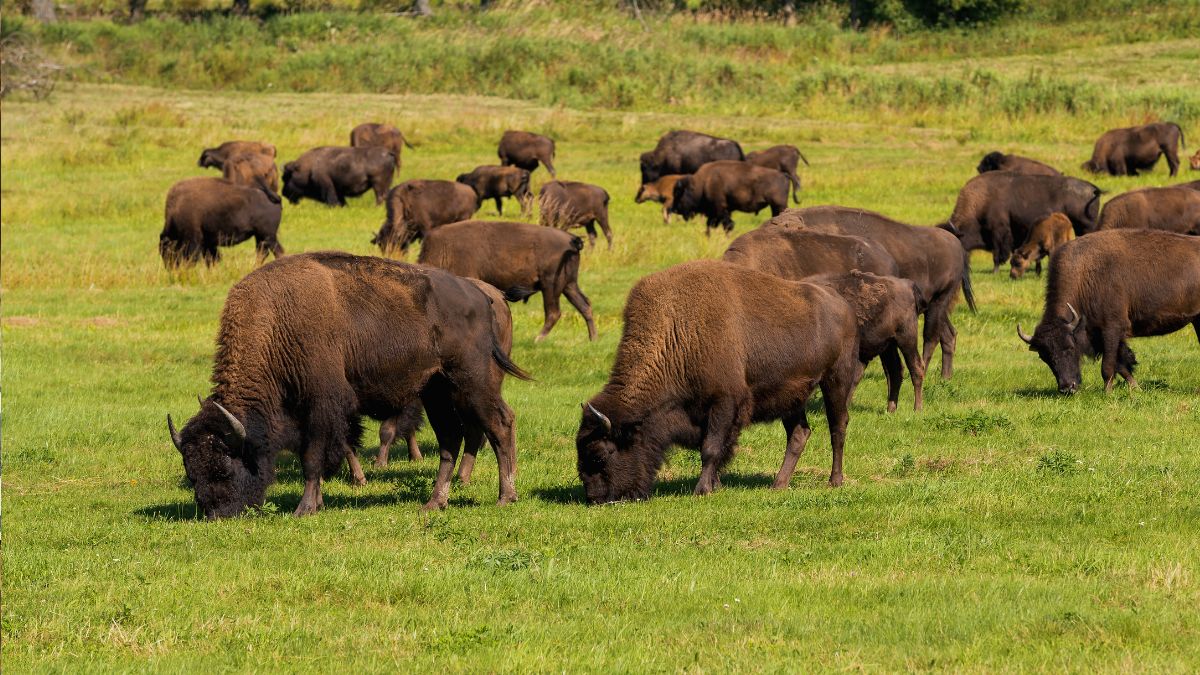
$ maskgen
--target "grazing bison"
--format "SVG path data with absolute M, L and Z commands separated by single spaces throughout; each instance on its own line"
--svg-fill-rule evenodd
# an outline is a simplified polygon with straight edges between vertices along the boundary
M 350 147 L 382 147 L 391 152 L 394 158 L 395 170 L 399 172 L 401 165 L 401 155 L 404 147 L 413 148 L 400 130 L 392 125 L 376 123 L 364 123 L 354 128 L 351 133 L 350 140 Z
M 798 165 L 801 160 L 809 167 L 809 162 L 795 146 L 789 145 L 778 145 L 764 150 L 751 152 L 746 154 L 745 161 L 754 165 L 777 170 L 787 175 L 792 187 L 792 198 L 794 203 L 799 203 L 798 193 L 801 189 L 801 183 L 797 172 Z
M 164 227 L 160 235 L 159 251 L 166 267 L 176 267 L 184 263 L 194 263 L 202 259 L 210 266 L 220 260 L 219 246 L 233 246 L 254 237 L 256 245 L 257 260 L 260 265 L 269 253 L 278 258 L 285 253 L 277 238 L 282 209 L 277 196 L 264 187 L 240 185 L 224 179 L 203 177 L 183 180 L 173 185 L 167 194 Z
M 583 242 L 580 238 L 560 230 L 524 223 L 476 221 L 467 221 L 443 226 L 433 230 L 426 237 L 420 253 L 419 262 L 448 270 L 460 276 L 482 280 L 501 290 L 509 301 L 525 300 L 535 293 L 542 292 L 545 317 L 544 325 L 535 340 L 542 341 L 560 318 L 560 296 L 565 295 L 585 320 L 590 339 L 595 340 L 596 330 L 589 300 L 578 287 L 578 273 Z
M 922 361 L 928 368 L 934 349 L 940 344 L 942 351 L 942 378 L 951 379 L 957 332 L 949 319 L 960 289 L 972 311 L 976 311 L 972 288 L 968 255 L 950 232 L 937 228 L 906 225 L 871 211 L 837 206 L 823 206 L 789 210 L 770 222 L 775 226 L 796 227 L 861 237 L 883 247 L 897 264 L 899 277 L 913 281 L 925 300 Z
M 1109 130 L 1096 141 L 1091 159 L 1081 165 L 1082 169 L 1095 173 L 1105 173 L 1116 176 L 1136 176 L 1140 170 L 1151 170 L 1161 155 L 1166 157 L 1171 177 L 1175 176 L 1179 165 L 1178 149 L 1182 147 L 1184 139 L 1182 130 L 1177 124 L 1169 122 Z
M 740 145 L 735 141 L 686 130 L 674 130 L 663 135 L 654 150 L 640 155 L 641 179 L 642 185 L 654 182 L 664 175 L 678 174 L 694 174 L 705 163 L 721 160 L 741 161 L 745 159 L 745 155 Z
M 476 194 L 476 211 L 486 199 L 494 199 L 498 214 L 502 215 L 502 197 L 515 197 L 521 208 L 522 215 L 526 215 L 532 203 L 532 194 L 529 189 L 530 171 L 516 167 L 483 165 L 468 173 L 461 174 L 456 178 L 457 182 L 470 186 Z
M 555 144 L 553 140 L 545 136 L 523 131 L 508 130 L 503 134 L 498 147 L 498 156 L 502 166 L 514 166 L 532 173 L 538 168 L 539 163 L 545 166 L 552 178 L 556 178 L 556 171 L 553 165 L 553 161 L 555 154 Z
M 673 210 L 675 185 L 683 175 L 671 174 L 659 178 L 653 182 L 641 185 L 635 197 L 635 202 L 639 204 L 649 201 L 654 201 L 662 204 L 663 224 L 669 224 Z
M 1031 229 L 1025 242 L 1013 252 L 1010 274 L 1011 279 L 1019 279 L 1031 263 L 1035 264 L 1035 272 L 1040 278 L 1042 271 L 1041 259 L 1050 255 L 1062 245 L 1074 238 L 1074 233 L 1071 222 L 1064 214 L 1054 213 L 1035 224 Z
M 719 472 L 732 457 L 742 428 L 753 422 L 782 419 L 787 440 L 785 458 L 772 487 L 786 489 L 810 433 L 805 402 L 818 385 L 822 391 L 834 452 L 829 484 L 836 487 L 843 482 L 842 456 L 851 398 L 861 373 L 853 311 L 837 293 L 823 286 L 790 281 L 722 261 L 694 261 L 643 277 L 630 291 L 624 312 L 624 327 L 610 378 L 602 391 L 585 404 L 576 440 L 578 469 L 589 504 L 648 498 L 667 449 L 674 444 L 699 449 L 703 466 L 694 494 L 705 495 L 720 487 Z
M 675 185 L 673 209 L 687 220 L 698 213 L 706 216 L 706 235 L 715 227 L 722 226 L 728 234 L 734 228 L 731 211 L 757 213 L 766 206 L 774 217 L 787 207 L 789 180 L 784 173 L 738 161 L 717 161 L 706 164 L 694 174 L 680 178 Z
M 1039 175 L 1051 175 L 1055 176 L 1062 175 L 1059 171 L 1044 163 L 1036 160 L 1020 156 L 993 151 L 984 156 L 977 167 L 977 172 L 981 174 L 992 171 L 1008 171 L 1016 173 Z
M 378 245 L 384 255 L 389 255 L 398 250 L 402 255 L 413 242 L 424 237 L 431 229 L 450 223 L 470 219 L 476 210 L 478 203 L 476 192 L 469 186 L 455 181 L 417 179 L 403 182 L 390 190 L 386 202 L 386 217 L 379 231 L 372 239 L 372 243 Z
M 1117 196 L 1105 204 L 1100 217 L 1100 229 L 1155 229 L 1171 231 L 1183 234 L 1200 234 L 1200 191 L 1183 185 L 1161 188 L 1143 188 L 1130 191 Z
M 490 301 L 473 283 L 438 270 L 422 269 L 396 261 L 331 252 L 289 256 L 251 273 L 231 289 L 222 314 L 212 378 L 214 388 L 197 413 L 179 433 L 168 415 L 168 428 L 194 489 L 198 508 L 208 518 L 230 517 L 262 504 L 281 449 L 292 448 L 301 458 L 305 487 L 295 516 L 314 514 L 322 505 L 321 479 L 332 475 L 359 444 L 362 414 L 377 419 L 391 418 L 420 397 L 438 435 L 442 461 L 428 509 L 446 506 L 449 481 L 465 424 L 481 426 L 498 457 L 500 479 L 499 504 L 516 501 L 514 415 L 500 395 L 503 373 L 528 377 L 506 357 L 498 341 Z
M 1107 392 L 1111 391 L 1117 373 L 1132 387 L 1137 386 L 1133 374 L 1137 359 L 1125 341 L 1132 337 L 1166 335 L 1191 324 L 1200 338 L 1200 238 L 1152 230 L 1105 230 L 1068 242 L 1051 258 L 1044 313 L 1032 337 L 1025 334 L 1018 323 L 1017 334 L 1051 368 L 1061 393 L 1073 394 L 1081 385 L 1080 356 L 1102 357 L 1101 370 Z
M 993 253 L 994 272 L 1010 258 L 1014 246 L 1027 238 L 1029 229 L 1037 222 L 1055 212 L 1063 213 L 1070 219 L 1078 236 L 1096 230 L 1101 190 L 1091 183 L 1070 177 L 1020 174 L 1009 172 L 986 172 L 969 180 L 959 193 L 954 210 L 948 222 L 957 232 L 965 250 L 986 249 Z
M 258 153 L 244 153 L 231 156 L 226 159 L 222 166 L 223 178 L 237 184 L 257 187 L 266 192 L 271 200 L 276 203 L 283 202 L 278 194 L 279 186 L 279 178 L 277 168 L 273 160 L 265 155 Z
M 228 141 L 214 148 L 208 148 L 202 151 L 198 163 L 200 167 L 222 169 L 227 158 L 244 154 L 261 154 L 269 158 L 273 161 L 276 157 L 277 152 L 275 146 L 267 143 L 252 141 Z
M 602 187 L 580 182 L 555 180 L 544 184 L 539 193 L 539 206 L 542 225 L 565 229 L 584 227 L 587 233 L 589 246 L 594 246 L 596 238 L 596 224 L 603 232 L 610 250 L 612 246 L 612 233 L 609 225 L 608 214 L 609 194 Z
M 283 176 L 283 196 L 294 204 L 307 197 L 324 203 L 329 206 L 346 206 L 346 197 L 356 197 L 370 190 L 374 191 L 377 204 L 382 202 L 391 185 L 395 170 L 395 159 L 389 150 L 379 147 L 352 147 L 322 146 L 304 153 L 297 159 L 284 165 Z

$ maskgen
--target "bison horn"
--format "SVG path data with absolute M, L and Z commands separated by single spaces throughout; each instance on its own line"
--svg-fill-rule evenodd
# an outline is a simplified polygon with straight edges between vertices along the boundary
M 1032 339 L 1029 335 L 1025 334 L 1021 328 L 1021 327 L 1018 321 L 1017 326 L 1017 334 L 1025 343 L 1030 344 Z
M 612 424 L 610 419 L 599 411 L 590 403 L 581 404 L 586 412 L 589 412 L 597 418 L 604 426 L 606 430 L 606 433 L 611 434 L 612 430 Z
M 1072 315 L 1072 319 L 1068 322 L 1067 327 L 1068 331 L 1075 331 L 1081 322 L 1082 321 L 1082 317 L 1069 302 L 1066 304 Z
M 227 420 L 234 434 L 242 444 L 245 442 L 247 436 L 246 431 L 243 425 L 236 417 L 220 404 L 213 400 L 214 404 Z
M 172 442 L 178 451 L 182 453 L 182 439 L 180 434 L 176 429 L 170 414 L 167 414 L 167 423 Z

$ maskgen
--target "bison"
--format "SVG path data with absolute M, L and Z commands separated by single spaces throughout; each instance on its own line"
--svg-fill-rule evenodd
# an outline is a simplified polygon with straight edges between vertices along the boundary
M 390 255 L 398 250 L 402 255 L 413 242 L 424 237 L 431 229 L 450 223 L 470 219 L 477 209 L 478 201 L 476 193 L 470 186 L 454 181 L 416 179 L 404 182 L 391 189 L 386 200 L 386 217 L 379 231 L 372 239 L 372 243 L 378 245 L 384 255 Z
M 279 451 L 290 447 L 300 456 L 305 486 L 295 516 L 314 514 L 322 505 L 321 479 L 330 477 L 359 443 L 362 415 L 387 420 L 420 397 L 438 437 L 442 461 L 428 509 L 446 506 L 450 476 L 466 424 L 481 426 L 498 457 L 500 505 L 516 501 L 514 415 L 501 396 L 502 375 L 529 377 L 506 356 L 500 346 L 489 298 L 472 282 L 438 270 L 422 269 L 396 261 L 334 252 L 320 252 L 287 257 L 252 272 L 231 289 L 222 314 L 212 377 L 214 388 L 194 417 L 178 432 L 168 414 L 168 431 L 181 456 L 200 511 L 209 519 L 233 516 L 263 503 Z
M 686 219 L 698 213 L 706 216 L 706 235 L 715 227 L 722 226 L 728 234 L 733 228 L 732 211 L 757 213 L 765 207 L 769 207 L 774 218 L 787 207 L 789 180 L 784 173 L 739 161 L 715 161 L 702 166 L 695 174 L 680 178 L 675 184 L 673 209 Z
M 794 203 L 799 203 L 798 193 L 801 189 L 801 183 L 797 173 L 798 165 L 801 160 L 809 167 L 809 163 L 799 149 L 791 145 L 778 145 L 767 149 L 746 154 L 745 161 L 754 165 L 777 170 L 786 174 L 792 186 L 792 198 Z
M 281 203 L 282 199 L 278 196 L 279 184 L 278 170 L 272 158 L 260 153 L 243 153 L 227 157 L 222 166 L 223 178 L 237 184 L 258 187 L 268 194 L 269 198 L 276 203 Z
M 391 186 L 395 170 L 395 159 L 390 151 L 381 147 L 351 147 L 323 146 L 307 151 L 295 160 L 284 165 L 283 176 L 283 194 L 293 205 L 303 198 L 310 198 L 330 206 L 346 206 L 346 197 L 356 197 L 370 190 L 374 191 L 377 205 L 382 202 Z
M 274 161 L 278 152 L 273 144 L 254 141 L 228 141 L 214 148 L 203 149 L 198 161 L 198 165 L 203 168 L 212 168 L 223 169 L 224 163 L 228 158 L 238 155 L 247 154 L 261 154 Z
M 1081 165 L 1082 169 L 1095 173 L 1105 173 L 1115 176 L 1136 176 L 1140 170 L 1151 170 L 1161 156 L 1166 156 L 1170 176 L 1175 177 L 1179 164 L 1177 150 L 1183 146 L 1184 136 L 1178 124 L 1167 122 L 1111 130 L 1106 132 L 1096 141 L 1091 159 Z
M 1024 174 L 1057 176 L 1062 175 L 1059 171 L 1044 163 L 1036 160 L 1016 155 L 1002 153 L 998 151 L 993 151 L 984 156 L 977 167 L 977 172 L 981 174 L 992 171 L 1007 171 Z
M 635 197 L 635 202 L 639 204 L 649 201 L 654 201 L 662 204 L 663 224 L 669 224 L 673 210 L 675 185 L 683 175 L 671 174 L 659 178 L 653 182 L 641 185 Z
M 1100 229 L 1155 229 L 1171 231 L 1183 234 L 1200 234 L 1200 192 L 1185 185 L 1178 185 L 1169 187 L 1137 189 L 1118 195 L 1105 204 L 1100 217 Z
M 595 226 L 599 225 L 606 239 L 609 250 L 612 246 L 612 233 L 609 225 L 608 214 L 609 194 L 602 187 L 580 182 L 554 180 L 543 185 L 539 193 L 539 206 L 541 223 L 546 226 L 556 227 L 563 230 L 579 227 L 585 228 L 588 236 L 588 245 L 593 247 L 597 236 Z
M 208 266 L 220 260 L 219 246 L 234 246 L 253 237 L 256 244 L 257 263 L 261 264 L 269 253 L 278 258 L 285 253 L 277 238 L 282 209 L 277 196 L 266 187 L 241 185 L 224 179 L 202 177 L 183 180 L 173 185 L 167 194 L 164 227 L 160 235 L 159 253 L 168 268 L 204 260 Z
M 1017 323 L 1017 335 L 1050 367 L 1061 393 L 1074 394 L 1081 385 L 1080 356 L 1102 357 L 1101 370 L 1106 392 L 1111 392 L 1116 374 L 1122 376 L 1131 387 L 1136 387 L 1133 371 L 1137 361 L 1126 342 L 1128 338 L 1170 334 L 1191 324 L 1200 338 L 1200 238 L 1153 230 L 1103 230 L 1067 243 L 1051 258 L 1044 311 L 1032 337 L 1025 334 Z
M 515 167 L 485 165 L 477 167 L 469 173 L 460 174 L 455 180 L 472 188 L 476 194 L 476 211 L 486 199 L 494 199 L 498 214 L 502 215 L 502 197 L 515 197 L 521 208 L 522 215 L 526 215 L 532 203 L 532 194 L 529 188 L 530 174 L 528 170 Z
M 553 164 L 555 153 L 555 144 L 553 140 L 545 136 L 524 131 L 508 130 L 503 134 L 498 147 L 498 156 L 502 166 L 514 166 L 531 173 L 538 168 L 539 163 L 545 166 L 552 178 L 556 178 L 556 171 Z
M 644 153 L 640 156 L 641 180 L 643 185 L 654 182 L 663 176 L 673 174 L 693 174 L 706 163 L 721 160 L 741 161 L 745 159 L 745 155 L 740 145 L 735 141 L 688 130 L 674 130 L 663 135 L 653 151 Z
M 732 457 L 742 428 L 753 422 L 782 420 L 787 440 L 785 458 L 772 487 L 786 489 L 811 431 L 806 416 L 806 402 L 818 385 L 822 390 L 833 453 L 830 486 L 843 483 L 842 456 L 851 398 L 861 374 L 853 309 L 834 291 L 823 286 L 786 280 L 724 261 L 694 261 L 643 277 L 630 291 L 624 311 L 624 327 L 609 380 L 600 393 L 585 403 L 576 439 L 577 467 L 589 504 L 649 498 L 666 450 L 674 444 L 699 449 L 703 467 L 694 494 L 705 495 L 720 487 L 719 472 Z
M 1037 222 L 1055 212 L 1063 213 L 1071 220 L 1077 236 L 1096 230 L 1101 190 L 1093 184 L 1072 177 L 1019 174 L 1010 172 L 986 172 L 969 180 L 959 193 L 953 212 L 948 222 L 959 234 L 962 245 L 966 250 L 985 249 L 993 253 L 993 272 L 999 269 L 1000 264 L 1009 260 L 1014 246 L 1026 239 L 1030 228 Z
M 419 262 L 448 270 L 461 276 L 482 280 L 501 290 L 509 301 L 525 300 L 537 292 L 542 292 L 545 317 L 544 324 L 536 339 L 542 341 L 560 318 L 559 298 L 564 294 L 585 320 L 590 340 L 595 340 L 596 332 L 590 302 L 578 286 L 580 254 L 584 244 L 580 238 L 560 230 L 524 223 L 476 221 L 466 221 L 438 227 L 427 235 L 420 253 Z
M 1042 271 L 1041 259 L 1050 255 L 1062 245 L 1074 238 L 1074 232 L 1070 221 L 1063 213 L 1054 213 L 1038 222 L 1032 227 L 1025 242 L 1013 252 L 1010 273 L 1010 278 L 1019 280 L 1031 263 L 1035 264 L 1035 271 L 1040 278 Z
M 1190 168 L 1193 170 L 1200 170 L 1200 149 L 1189 159 Z
M 396 173 L 401 169 L 401 155 L 404 147 L 413 148 L 404 135 L 399 129 L 392 125 L 377 123 L 364 123 L 354 128 L 351 133 L 350 140 L 350 147 L 382 147 L 393 154 Z

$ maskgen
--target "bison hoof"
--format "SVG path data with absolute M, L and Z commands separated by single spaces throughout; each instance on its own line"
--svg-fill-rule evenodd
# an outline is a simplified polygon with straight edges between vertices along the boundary
M 843 483 L 844 480 L 842 474 L 832 475 L 829 480 L 829 486 L 833 488 L 840 487 Z
M 388 467 L 388 460 L 381 460 L 377 459 L 373 464 L 375 468 L 380 469 Z
M 887 404 L 886 411 L 888 413 L 894 413 L 897 409 L 897 402 L 893 401 L 889 401 Z
M 432 499 L 422 506 L 422 511 L 427 511 L 444 510 L 448 507 L 448 502 L 444 500 Z
M 503 506 L 517 502 L 518 498 L 516 494 L 512 494 L 510 495 L 503 495 L 499 498 L 497 502 L 497 506 Z
M 306 503 L 302 501 L 293 514 L 296 517 L 301 517 L 314 515 L 320 510 L 318 505 L 310 503 Z

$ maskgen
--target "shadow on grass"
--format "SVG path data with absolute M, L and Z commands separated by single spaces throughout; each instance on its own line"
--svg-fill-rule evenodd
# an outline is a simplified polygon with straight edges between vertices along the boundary
M 548 502 L 563 504 L 583 504 L 587 502 L 582 484 L 574 484 L 533 489 L 531 493 L 533 497 Z M 724 473 L 721 476 L 722 489 L 735 488 L 745 488 L 756 489 L 769 487 L 773 481 L 773 476 L 758 474 Z M 657 481 L 652 492 L 652 497 L 680 496 L 693 494 L 697 477 L 683 477 L 662 481 Z

